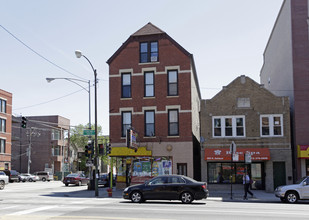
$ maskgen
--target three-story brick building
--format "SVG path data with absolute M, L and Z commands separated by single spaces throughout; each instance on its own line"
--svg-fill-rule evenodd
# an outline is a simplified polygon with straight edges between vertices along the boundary
M 11 168 L 11 149 L 12 143 L 11 144 L 12 117 L 12 94 L 6 91 L 0 89 L 0 170 L 12 169 Z
M 111 156 L 117 157 L 118 175 L 118 182 L 127 182 L 131 176 L 131 182 L 139 182 L 156 175 L 178 173 L 200 179 L 200 157 L 199 136 L 200 128 L 199 121 L 200 101 L 201 97 L 194 63 L 193 56 L 167 34 L 152 24 L 148 23 L 128 38 L 125 42 L 112 56 L 107 62 L 109 66 L 110 112 L 110 142 L 112 146 Z M 130 127 L 138 134 L 136 150 L 127 148 L 126 141 L 126 132 Z

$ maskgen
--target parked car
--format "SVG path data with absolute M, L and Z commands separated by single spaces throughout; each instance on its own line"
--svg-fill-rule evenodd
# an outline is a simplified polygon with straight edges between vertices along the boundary
M 110 183 L 110 181 L 107 173 L 104 173 L 100 175 L 98 179 L 98 185 L 102 185 L 106 187 L 109 187 Z M 117 185 L 116 184 L 116 175 L 113 175 L 113 186 Z
M 30 182 L 35 182 L 39 180 L 39 177 L 36 175 L 31 174 L 27 173 L 23 173 L 19 175 L 19 180 L 23 182 L 29 181 Z
M 8 184 L 9 180 L 9 177 L 2 171 L 0 171 L 0 190 L 3 190 L 6 184 Z
M 83 185 L 87 185 L 89 181 L 89 177 L 88 179 L 84 174 L 76 173 L 72 173 L 74 174 L 68 174 L 63 180 L 63 184 L 64 182 L 65 186 L 69 186 L 67 185 L 72 184 L 79 186 Z
M 149 180 L 142 184 L 130 186 L 124 189 L 123 194 L 123 199 L 129 199 L 133 202 L 137 203 L 144 202 L 147 200 L 180 200 L 184 203 L 190 203 L 194 200 L 199 200 L 208 198 L 209 193 L 207 187 L 207 183 L 203 182 L 199 182 L 191 178 L 181 175 L 162 175 Z
M 298 200 L 309 199 L 309 176 L 305 177 L 304 177 L 295 184 L 290 185 L 280 186 L 275 189 L 275 196 L 279 198 L 283 202 L 296 203 Z
M 19 182 L 19 173 L 15 170 L 3 170 L 4 173 L 9 177 L 9 181 L 10 183 L 15 182 Z
M 44 182 L 47 181 L 48 181 L 48 182 L 52 180 L 53 180 L 53 175 L 50 173 L 46 171 L 38 171 L 40 172 L 35 172 L 34 175 L 36 175 L 40 178 L 38 179 Z

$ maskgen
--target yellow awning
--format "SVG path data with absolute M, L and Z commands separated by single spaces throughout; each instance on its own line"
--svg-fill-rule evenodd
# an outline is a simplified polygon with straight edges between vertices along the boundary
M 111 154 L 108 155 L 112 157 L 123 156 L 152 156 L 152 151 L 149 151 L 145 148 L 147 147 L 139 147 L 137 151 L 136 152 L 134 151 L 136 150 L 125 147 L 112 147 L 111 150 Z
M 305 145 L 297 145 L 297 150 L 298 158 L 307 159 L 309 159 L 309 146 L 307 145 L 303 146 Z

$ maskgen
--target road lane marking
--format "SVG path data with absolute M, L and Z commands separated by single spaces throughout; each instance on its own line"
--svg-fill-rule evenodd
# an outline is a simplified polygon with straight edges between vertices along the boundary
M 42 206 L 44 207 L 40 207 L 32 209 L 25 210 L 16 212 L 15 212 L 7 215 L 26 215 L 32 213 L 41 211 L 54 208 L 59 207 L 57 206 Z

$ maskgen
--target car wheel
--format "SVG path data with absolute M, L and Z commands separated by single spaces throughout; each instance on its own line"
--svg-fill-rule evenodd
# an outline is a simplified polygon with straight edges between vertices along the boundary
M 46 178 L 42 178 L 42 181 L 45 182 L 46 180 Z
M 27 181 L 32 182 L 33 182 L 33 179 L 31 178 Z
M 26 182 L 26 179 L 23 179 L 22 182 Z
M 187 192 L 183 192 L 181 195 L 181 199 L 182 203 L 188 204 L 192 202 L 193 201 L 193 197 L 191 193 Z
M 290 191 L 292 192 L 287 192 L 285 198 L 286 201 L 290 203 L 296 203 L 298 200 L 298 194 L 296 192 Z
M 81 186 L 82 184 L 80 180 L 76 185 L 77 186 Z
M 131 201 L 135 203 L 139 203 L 143 201 L 142 194 L 140 192 L 136 191 L 135 191 L 131 193 L 130 197 Z
M 65 186 L 66 186 L 70 185 L 66 183 Z
M 4 181 L 0 181 L 0 190 L 3 190 L 5 186 L 5 182 Z

